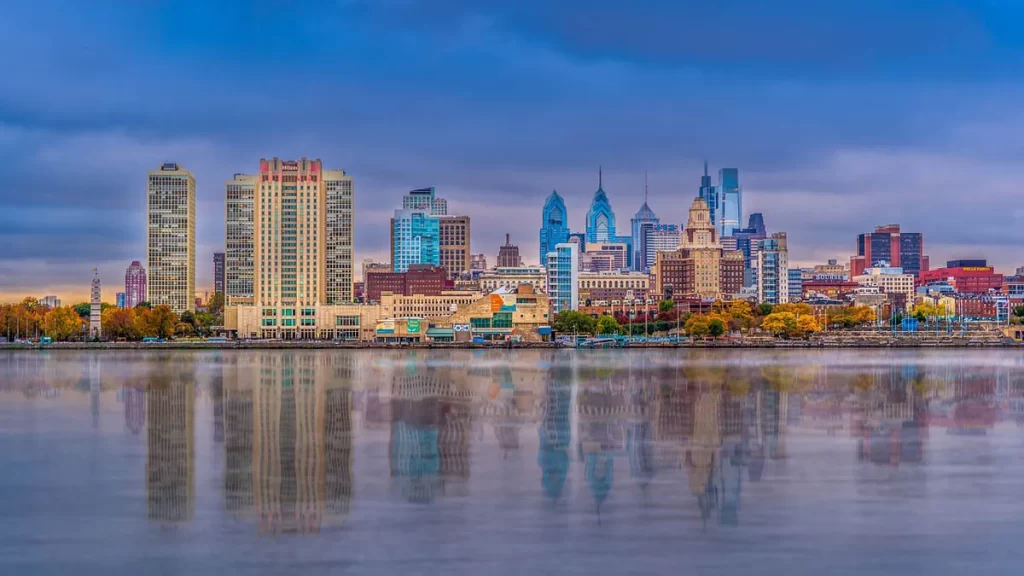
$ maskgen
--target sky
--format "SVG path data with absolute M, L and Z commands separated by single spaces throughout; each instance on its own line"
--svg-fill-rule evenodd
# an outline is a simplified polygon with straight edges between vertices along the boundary
M 891 221 L 921 233 L 933 266 L 949 259 L 984 257 L 1006 274 L 1024 263 L 1018 249 L 1024 220 L 1024 114 L 1024 37 L 1017 33 L 1024 3 L 1008 0 L 864 0 L 846 3 L 805 0 L 686 2 L 432 0 L 61 2 L 46 0 L 10 0 L 0 21 L 0 151 L 6 169 L 0 183 L 0 301 L 55 294 L 67 301 L 85 300 L 95 267 L 112 302 L 131 260 L 145 260 L 145 173 L 170 160 L 194 172 L 197 182 L 197 292 L 212 289 L 212 254 L 224 246 L 224 184 L 235 173 L 256 171 L 260 157 L 321 158 L 328 169 L 344 169 L 356 179 L 356 269 L 364 258 L 388 260 L 388 219 L 409 189 L 434 185 L 454 212 L 472 217 L 472 251 L 494 257 L 508 232 L 528 263 L 536 261 L 543 200 L 555 188 L 566 198 L 571 228 L 582 229 L 602 165 L 606 190 L 622 231 L 643 201 L 644 172 L 649 173 L 649 203 L 664 222 L 682 223 L 697 191 L 703 165 L 739 168 L 746 213 L 763 212 L 769 231 L 787 231 L 792 262 L 807 265 L 854 254 L 856 235 Z

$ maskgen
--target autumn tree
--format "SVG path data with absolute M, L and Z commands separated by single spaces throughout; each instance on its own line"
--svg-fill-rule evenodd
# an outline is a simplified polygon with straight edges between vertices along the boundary
M 760 327 L 778 337 L 788 337 L 797 331 L 797 320 L 796 315 L 790 312 L 773 312 L 764 318 Z
M 698 337 L 703 337 L 709 333 L 709 324 L 707 318 L 701 315 L 692 315 L 687 321 L 683 329 L 691 336 Z
M 120 339 L 135 340 L 142 336 L 140 335 L 138 321 L 134 309 L 109 308 L 101 313 L 101 325 L 103 334 L 110 339 Z
M 166 305 L 159 305 L 144 315 L 145 320 L 144 324 L 145 330 L 142 335 L 163 338 L 169 338 L 173 336 L 179 320 L 178 316 Z
M 802 315 L 796 318 L 796 325 L 797 331 L 800 335 L 807 336 L 814 333 L 820 332 L 821 328 L 816 318 L 811 315 Z
M 82 319 L 72 307 L 64 306 L 60 306 L 49 310 L 46 314 L 44 321 L 46 335 L 54 340 L 61 341 L 66 341 L 82 334 L 82 329 L 85 323 Z

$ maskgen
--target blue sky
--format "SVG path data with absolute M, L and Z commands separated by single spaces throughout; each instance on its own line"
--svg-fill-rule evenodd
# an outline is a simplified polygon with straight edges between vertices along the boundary
M 1024 91 L 1024 38 L 1015 32 L 1024 8 L 1014 1 L 897 1 L 823 2 L 810 0 L 689 2 L 380 0 L 219 2 L 65 2 L 16 0 L 5 4 L 0 29 L 0 151 L 6 167 L 0 198 L 0 299 L 55 293 L 69 299 L 85 297 L 92 267 L 99 266 L 111 302 L 129 261 L 144 258 L 145 172 L 169 160 L 193 170 L 198 182 L 198 288 L 212 287 L 212 253 L 223 245 L 223 184 L 236 172 L 252 172 L 260 157 L 320 157 L 327 167 L 345 169 L 356 178 L 356 258 L 388 258 L 387 220 L 406 189 L 434 185 L 454 210 L 473 217 L 473 250 L 494 256 L 508 231 L 529 261 L 535 258 L 542 200 L 554 188 L 566 197 L 572 227 L 580 229 L 602 164 L 604 181 L 621 229 L 641 203 L 644 170 L 650 173 L 650 204 L 664 221 L 680 222 L 698 187 L 701 163 L 740 168 L 746 211 L 762 211 L 770 230 L 789 232 L 792 259 L 800 264 L 850 256 L 856 234 L 891 221 L 923 234 L 933 264 L 957 257 L 987 257 L 1005 273 L 1024 263 L 1018 249 L 1024 217 L 1024 117 L 1018 105 Z

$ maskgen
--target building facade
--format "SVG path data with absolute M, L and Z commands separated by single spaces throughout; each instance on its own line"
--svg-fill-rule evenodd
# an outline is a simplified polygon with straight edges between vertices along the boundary
M 925 284 L 942 281 L 948 281 L 957 292 L 968 294 L 983 294 L 991 292 L 1001 292 L 1004 280 L 1004 276 L 995 272 L 993 267 L 987 265 L 987 261 L 983 259 L 976 259 L 972 260 L 956 260 L 948 261 L 945 267 L 921 272 L 918 276 L 918 284 Z
M 589 210 L 586 216 L 586 243 L 605 243 L 617 241 L 615 215 L 602 185 L 602 178 L 599 170 L 599 186 L 596 191 Z
M 471 266 L 470 264 L 471 271 L 484 271 L 488 269 L 488 263 L 487 259 L 486 254 L 472 254 L 471 257 Z
M 742 189 L 739 183 L 738 168 L 724 168 L 719 170 L 718 194 L 721 206 L 720 237 L 731 236 L 741 228 L 742 210 Z
M 147 299 L 153 306 L 166 305 L 177 313 L 194 310 L 195 284 L 195 201 L 196 183 L 193 174 L 175 163 L 164 163 L 159 169 L 148 172 L 147 191 Z
M 579 301 L 579 253 L 576 245 L 572 243 L 564 243 L 556 246 L 556 250 L 547 255 L 546 260 L 548 296 L 552 314 L 569 310 L 577 310 Z
M 658 224 L 644 230 L 642 245 L 642 267 L 633 267 L 639 271 L 648 272 L 654 265 L 658 251 L 673 251 L 678 248 L 681 238 L 681 231 L 679 226 L 674 224 Z
M 225 252 L 216 252 L 213 254 L 214 286 L 214 293 L 216 294 L 225 295 Z
M 372 341 L 381 309 L 378 305 L 345 304 L 295 307 L 286 305 L 276 306 L 226 306 L 225 311 L 225 330 L 234 334 L 237 338 L 276 339 L 290 340 L 299 339 L 339 340 L 348 341 Z
M 632 253 L 632 269 L 638 271 L 645 271 L 653 263 L 649 260 L 650 252 L 648 245 L 648 239 L 652 237 L 652 231 L 659 227 L 660 221 L 656 214 L 649 206 L 647 202 L 647 188 L 645 183 L 645 198 L 644 202 L 631 220 Z
M 618 271 L 626 269 L 629 259 L 629 245 L 622 243 L 606 242 L 608 243 L 587 243 L 582 258 L 581 270 L 591 272 Z
M 121 309 L 127 308 L 127 297 L 125 292 L 116 292 L 116 306 Z
M 254 243 L 254 198 L 257 175 L 235 174 L 232 180 L 226 183 L 225 188 L 226 211 L 225 216 L 225 236 L 224 285 L 226 303 L 253 303 Z
M 506 234 L 506 241 L 504 245 L 499 248 L 497 259 L 496 267 L 503 268 L 518 267 L 523 265 L 518 246 L 510 243 L 510 234 Z
M 638 300 L 647 301 L 650 288 L 650 275 L 641 272 L 628 271 L 624 272 L 580 272 L 579 277 L 579 298 L 585 305 L 589 301 L 592 305 L 597 302 L 630 301 Z
M 440 222 L 438 218 L 425 212 L 401 209 L 396 211 L 391 221 L 391 253 L 392 265 L 395 272 L 405 272 L 411 264 L 417 264 L 440 265 Z
M 342 170 L 323 170 L 322 175 L 325 200 L 325 210 L 326 226 L 323 238 L 325 255 L 324 270 L 325 301 L 329 304 L 346 304 L 354 301 L 354 182 L 352 177 Z
M 508 267 L 498 268 L 480 275 L 478 279 L 480 290 L 485 293 L 489 293 L 499 289 L 514 290 L 523 284 L 531 285 L 536 291 L 547 293 L 547 269 L 537 266 L 523 267 Z
M 456 311 L 458 307 L 474 302 L 484 295 L 479 292 L 447 291 L 437 295 L 425 295 L 419 294 L 406 296 L 401 294 L 383 293 L 380 300 L 381 318 L 446 318 Z
M 435 216 L 443 216 L 448 214 L 448 207 L 446 199 L 436 196 L 436 191 L 434 187 L 428 187 L 419 189 L 412 190 L 403 196 L 403 203 L 402 208 L 406 210 L 419 211 Z
M 479 338 L 502 341 L 511 338 L 516 338 L 526 341 L 543 341 L 550 338 L 549 313 L 549 296 L 538 293 L 528 284 L 511 290 L 503 288 L 484 296 L 469 304 L 459 306 L 458 310 L 451 315 L 450 322 L 453 327 L 468 328 L 459 332 L 465 332 L 466 339 Z
M 713 227 L 717 229 L 720 222 L 720 210 L 719 191 L 712 183 L 708 170 L 708 164 L 706 160 L 704 163 L 704 173 L 701 179 L 698 194 L 698 198 L 702 199 L 707 207 L 709 212 L 709 217 Z
M 147 279 L 146 270 L 139 261 L 133 261 L 126 270 L 125 277 L 125 307 L 132 308 L 147 300 Z
M 788 302 L 798 302 L 802 300 L 803 288 L 803 271 L 798 268 L 789 268 L 788 273 Z
M 448 279 L 446 272 L 442 267 L 428 265 L 414 264 L 405 272 L 368 271 L 365 287 L 365 299 L 370 302 L 379 302 L 382 294 L 386 292 L 402 295 L 438 295 L 450 289 L 452 281 Z
M 915 296 L 915 276 L 905 272 L 902 268 L 889 266 L 877 266 L 865 270 L 863 274 L 853 277 L 852 281 L 863 287 L 874 287 L 880 292 L 890 296 L 890 301 L 896 300 L 902 303 L 902 307 L 906 308 L 913 304 Z
M 89 323 L 89 331 L 90 337 L 98 339 L 102 337 L 101 324 L 102 299 L 101 292 L 101 283 L 97 272 L 94 271 L 94 277 L 91 284 L 91 293 Z
M 874 232 L 862 234 L 857 237 L 857 254 L 850 259 L 850 277 L 865 274 L 865 269 L 882 266 L 900 267 L 906 273 L 917 277 L 920 272 L 929 270 L 928 257 L 924 254 L 923 243 L 923 235 L 919 233 L 902 232 L 898 224 L 888 224 L 874 228 Z
M 759 241 L 757 261 L 757 294 L 758 302 L 775 305 L 789 302 L 789 283 L 788 250 L 786 232 L 773 233 L 769 238 Z
M 739 293 L 743 286 L 744 257 L 739 251 L 726 251 L 722 249 L 718 239 L 718 231 L 711 222 L 710 211 L 705 201 L 698 197 L 693 202 L 690 208 L 687 224 L 682 233 L 680 246 L 674 251 L 657 251 L 653 274 L 655 281 L 654 292 L 661 297 L 670 299 L 689 298 L 718 298 L 729 297 Z
M 570 232 L 566 207 L 563 199 L 554 189 L 545 201 L 542 213 L 542 224 L 539 234 L 539 262 L 543 265 L 546 261 L 547 253 L 554 251 L 556 245 L 567 242 Z
M 449 279 L 454 280 L 471 269 L 470 239 L 471 233 L 470 216 L 439 216 L 439 264 L 447 273 Z

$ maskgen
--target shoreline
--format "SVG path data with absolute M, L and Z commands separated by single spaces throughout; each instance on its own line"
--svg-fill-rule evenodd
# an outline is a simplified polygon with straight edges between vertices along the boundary
M 795 340 L 690 341 L 678 343 L 630 343 L 614 346 L 577 347 L 561 343 L 531 342 L 490 344 L 472 343 L 427 343 L 383 344 L 363 342 L 343 343 L 307 341 L 273 342 L 225 342 L 107 343 L 55 343 L 42 346 L 38 345 L 5 343 L 0 345 L 0 351 L 93 350 L 111 350 L 115 351 L 138 350 L 342 350 L 444 350 L 448 349 L 495 350 L 560 350 L 657 349 L 834 349 L 935 348 L 1019 348 L 1023 343 L 1001 338 L 958 338 L 891 338 L 843 340 Z

